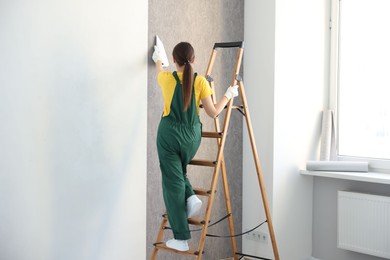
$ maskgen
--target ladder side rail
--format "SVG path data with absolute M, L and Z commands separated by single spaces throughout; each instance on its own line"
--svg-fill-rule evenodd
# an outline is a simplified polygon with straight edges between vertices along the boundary
M 237 53 L 236 62 L 236 63 L 233 75 L 232 74 L 232 79 L 231 84 L 232 86 L 237 84 L 237 80 L 240 69 L 243 53 L 243 49 L 241 48 L 239 48 Z M 232 98 L 228 103 L 227 107 L 227 111 L 231 110 L 231 109 L 233 105 L 233 99 L 235 98 Z M 227 130 L 226 131 L 224 130 L 225 135 L 226 135 L 228 127 L 229 120 L 226 120 L 226 117 L 225 120 L 223 128 Z M 230 115 L 229 116 L 230 118 Z
M 214 170 L 213 177 L 211 183 L 211 193 L 209 197 L 206 209 L 205 218 L 205 223 L 209 222 L 210 217 L 213 204 L 217 182 L 221 168 L 223 157 L 223 149 L 226 138 L 226 134 L 224 133 L 221 140 L 218 140 L 218 145 L 217 164 Z M 200 237 L 200 241 L 198 247 L 198 252 L 203 252 L 208 226 L 207 227 L 207 223 L 202 229 L 202 233 Z M 206 72 L 206 79 L 210 76 L 215 60 L 217 52 L 216 49 L 213 49 L 211 55 L 209 63 Z M 216 101 L 214 81 L 209 81 L 210 86 L 213 91 L 212 99 L 214 104 Z M 214 120 L 215 126 L 218 132 L 220 129 L 218 120 Z M 197 260 L 201 260 L 202 254 L 200 253 L 197 258 Z M 225 118 L 226 121 L 226 115 Z
M 225 161 L 223 161 L 221 166 L 222 172 L 222 178 L 224 190 L 225 198 L 226 210 L 229 215 L 228 219 L 231 241 L 234 260 L 238 260 L 237 249 L 237 247 L 235 237 L 233 217 L 232 211 L 231 202 L 228 185 L 226 168 Z
M 227 109 L 226 108 L 225 122 L 223 130 L 224 135 L 223 135 L 218 152 L 217 159 L 217 165 L 215 168 L 211 187 L 212 193 L 210 197 L 209 198 L 209 202 L 206 210 L 205 219 L 205 223 L 208 223 L 209 219 L 210 219 L 212 207 L 214 199 L 214 196 L 219 175 L 223 158 L 223 152 L 226 141 L 228 124 L 230 119 L 232 107 L 233 100 L 230 100 Z M 203 250 L 204 245 L 207 232 L 207 225 L 205 225 L 202 232 L 200 244 L 199 242 L 199 252 L 202 252 Z M 201 255 L 199 255 L 197 260 L 201 260 Z
M 227 175 L 226 168 L 224 160 L 221 169 L 222 167 L 222 179 L 224 188 L 225 200 L 227 212 L 230 215 L 228 219 L 229 224 L 229 228 L 231 236 L 231 240 L 234 260 L 238 260 L 236 242 L 234 235 L 234 225 L 233 221 L 232 210 L 230 200 L 230 196 L 228 186 Z M 236 62 L 234 70 L 232 77 L 231 86 L 237 84 L 237 76 L 240 71 L 243 54 L 242 44 L 238 49 L 236 58 Z M 230 118 L 234 97 L 228 103 L 227 111 L 225 116 L 224 125 L 224 131 L 225 139 L 227 136 L 227 131 L 230 120 Z M 228 114 L 229 111 L 229 116 Z
M 266 193 L 260 165 L 259 158 L 255 142 L 248 106 L 243 83 L 240 79 L 238 82 L 241 97 L 244 109 L 248 132 L 252 149 L 254 159 L 257 172 L 258 179 L 260 187 L 264 209 L 266 214 L 267 222 L 270 234 L 275 260 L 280 260 L 276 242 L 271 215 L 270 212 Z
M 198 252 L 202 252 L 204 247 L 207 232 L 209 220 L 210 220 L 211 213 L 214 200 L 216 187 L 220 169 L 221 162 L 219 160 L 218 163 L 214 170 L 213 179 L 212 177 L 211 186 L 211 191 L 210 196 L 209 196 L 204 219 L 204 223 L 205 223 L 202 229 L 202 233 L 200 237 L 200 241 L 198 247 Z M 197 260 L 201 260 L 202 256 L 202 255 L 203 254 L 199 253 Z
M 234 235 L 234 226 L 233 219 L 230 196 L 229 192 L 225 162 L 223 162 L 222 169 L 222 177 L 223 183 L 226 202 L 226 208 L 228 212 L 230 215 L 228 219 L 232 245 L 233 253 L 234 260 L 238 260 L 236 241 Z M 237 83 L 236 79 L 241 67 L 241 63 L 243 54 L 242 42 L 237 52 L 236 63 L 232 81 L 232 85 L 235 85 Z M 231 111 L 233 103 L 233 99 L 228 103 L 231 103 L 230 110 Z M 226 119 L 225 122 L 226 124 Z M 227 125 L 226 128 L 228 127 Z
M 195 259 L 200 260 L 202 259 L 202 254 L 204 247 L 207 232 L 207 228 L 208 228 L 207 224 L 209 221 L 211 214 L 212 205 L 214 200 L 216 187 L 220 165 L 220 163 L 217 157 L 217 165 L 214 169 L 213 176 L 211 183 L 210 192 L 211 190 L 210 195 L 208 199 L 204 221 L 206 224 L 202 227 L 202 232 L 198 246 L 198 252 L 200 252 L 197 258 Z M 214 48 L 211 53 L 210 59 L 206 70 L 205 76 L 208 81 L 213 68 L 217 52 Z M 209 81 L 210 88 L 213 90 L 212 99 L 214 104 L 216 102 L 214 82 L 213 81 Z
M 225 201 L 227 214 L 229 214 L 228 220 L 230 233 L 231 237 L 232 250 L 233 252 L 234 260 L 238 260 L 238 256 L 236 254 L 237 250 L 236 241 L 234 235 L 234 225 L 232 212 L 231 203 L 228 185 L 226 167 L 224 157 L 224 155 L 222 155 L 221 167 L 222 173 L 222 180 L 224 191 Z M 219 116 L 214 119 L 215 130 L 216 132 L 220 132 L 220 125 Z M 215 89 L 214 82 L 213 80 L 210 84 L 210 85 L 214 92 L 213 98 L 213 102 L 216 103 L 217 99 L 215 93 Z M 218 149 L 220 149 L 221 141 L 221 139 L 217 139 Z M 225 132 L 224 135 L 226 135 Z
M 213 68 L 217 52 L 217 50 L 215 49 L 213 49 L 211 54 L 210 58 L 206 71 L 205 76 L 206 74 L 206 78 L 211 75 L 211 72 Z
M 243 48 L 239 48 L 237 53 L 235 69 L 234 70 L 233 77 L 231 82 L 232 86 L 236 84 L 237 84 L 237 76 L 238 76 L 240 71 L 241 65 L 243 54 Z

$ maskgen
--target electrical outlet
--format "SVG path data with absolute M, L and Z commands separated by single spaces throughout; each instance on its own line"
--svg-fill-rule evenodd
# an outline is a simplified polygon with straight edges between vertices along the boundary
M 258 242 L 265 243 L 266 245 L 269 241 L 269 235 L 267 233 L 260 231 L 251 231 L 245 235 L 245 238 L 251 240 Z M 245 232 L 248 230 L 247 228 Z
M 267 233 L 263 232 L 259 231 L 261 232 L 257 232 L 258 240 L 259 241 L 262 243 L 263 243 L 267 244 L 269 241 L 269 235 Z

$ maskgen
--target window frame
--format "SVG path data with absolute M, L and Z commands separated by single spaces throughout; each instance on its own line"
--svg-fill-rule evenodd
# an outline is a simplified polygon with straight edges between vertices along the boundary
M 357 157 L 349 156 L 343 156 L 339 155 L 339 140 L 338 131 L 339 133 L 338 124 L 338 115 L 339 93 L 338 85 L 339 79 L 339 47 L 338 43 L 340 38 L 340 28 L 341 0 L 330 0 L 331 8 L 330 19 L 329 23 L 330 33 L 329 64 L 329 107 L 333 112 L 334 125 L 335 135 L 335 147 L 333 147 L 334 153 L 336 158 L 335 159 L 339 161 L 368 161 L 370 171 L 390 173 L 390 160 L 379 159 L 373 158 Z

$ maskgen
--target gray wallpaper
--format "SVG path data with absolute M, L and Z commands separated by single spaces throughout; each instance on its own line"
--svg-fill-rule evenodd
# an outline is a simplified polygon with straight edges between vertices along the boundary
M 172 71 L 174 67 L 171 56 L 173 47 L 180 41 L 188 41 L 194 46 L 196 58 L 195 69 L 200 75 L 204 75 L 215 42 L 221 42 L 242 41 L 244 36 L 244 0 L 183 0 L 179 1 L 169 0 L 162 1 L 154 0 L 149 0 L 149 26 L 148 41 L 150 48 L 149 57 L 151 57 L 156 33 L 163 42 L 171 64 L 168 69 Z M 162 111 L 162 97 L 156 82 L 156 75 L 153 61 L 149 58 L 148 71 L 148 140 L 147 146 L 148 158 L 147 167 L 148 171 L 147 184 L 147 258 L 150 258 L 161 220 L 161 216 L 165 211 L 162 195 L 160 171 L 155 141 L 157 129 Z M 232 206 L 234 218 L 235 233 L 241 233 L 242 197 L 242 116 L 238 111 L 233 111 L 225 151 L 225 158 Z M 217 97 L 221 97 L 231 81 L 237 50 L 222 49 L 218 54 L 213 71 L 212 76 L 215 80 Z M 203 259 L 208 260 L 224 259 L 232 256 L 230 239 L 224 238 L 212 238 L 206 237 Z M 194 187 L 210 188 L 212 170 L 205 167 L 188 166 L 188 175 Z M 226 209 L 221 179 L 220 177 L 212 212 L 211 223 L 226 215 Z M 216 141 L 211 139 L 203 139 L 196 158 L 201 159 L 211 159 L 216 158 L 217 146 Z M 215 226 L 208 229 L 209 234 L 229 235 L 228 223 L 226 220 Z M 214 130 L 213 121 L 201 110 L 201 119 L 205 132 Z M 158 259 L 186 259 L 186 257 L 173 254 L 159 250 Z M 200 232 L 193 232 L 190 244 L 190 249 L 196 249 L 198 245 Z M 166 230 L 164 240 L 172 238 L 172 233 Z M 236 238 L 239 251 L 241 250 L 241 238 Z M 206 198 L 200 197 L 204 204 L 203 208 L 205 210 Z M 219 117 L 222 123 L 223 115 Z

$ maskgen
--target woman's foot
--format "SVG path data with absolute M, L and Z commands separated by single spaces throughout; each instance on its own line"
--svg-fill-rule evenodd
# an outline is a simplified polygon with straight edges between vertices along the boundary
M 202 205 L 202 201 L 195 195 L 193 195 L 188 198 L 187 199 L 187 217 L 190 218 L 195 216 L 198 215 Z
M 188 245 L 187 240 L 181 240 L 171 239 L 166 242 L 166 246 L 173 249 L 180 251 L 187 251 L 189 250 L 189 246 Z

